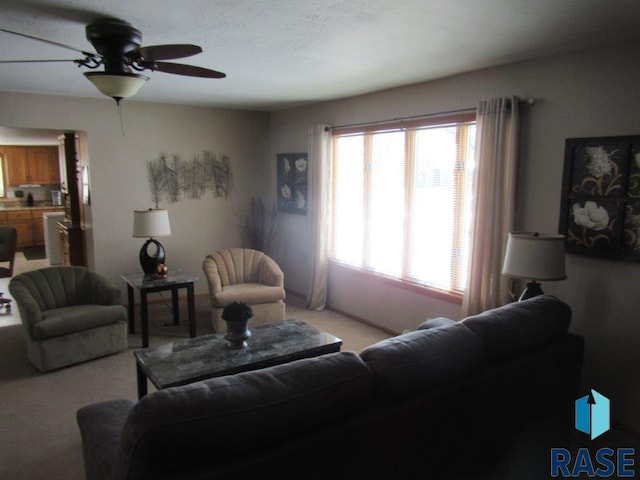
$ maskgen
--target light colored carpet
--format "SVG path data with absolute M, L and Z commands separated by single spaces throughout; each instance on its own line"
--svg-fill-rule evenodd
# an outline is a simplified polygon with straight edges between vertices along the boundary
M 75 418 L 76 410 L 90 403 L 119 398 L 137 399 L 135 364 L 132 352 L 141 348 L 139 328 L 129 338 L 129 349 L 118 354 L 45 374 L 38 373 L 27 360 L 21 325 L 9 325 L 0 328 L 0 479 L 15 480 L 50 479 L 79 480 L 84 478 L 80 438 Z M 389 336 L 385 333 L 329 311 L 319 312 L 305 310 L 302 300 L 291 296 L 287 300 L 287 318 L 298 318 L 343 339 L 343 350 L 360 351 L 367 346 Z M 150 346 L 159 345 L 180 337 L 189 338 L 185 320 L 178 326 L 172 325 L 170 309 L 162 302 L 150 306 Z M 209 322 L 210 308 L 207 297 L 196 297 L 196 308 L 198 335 L 213 333 Z M 181 301 L 180 310 L 186 320 L 186 305 Z M 151 300 L 160 298 L 150 296 Z

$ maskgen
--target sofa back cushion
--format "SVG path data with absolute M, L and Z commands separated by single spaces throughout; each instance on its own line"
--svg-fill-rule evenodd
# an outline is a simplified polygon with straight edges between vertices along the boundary
M 542 295 L 524 301 L 511 303 L 464 319 L 461 323 L 483 340 L 487 357 L 494 359 L 504 358 L 525 350 L 529 350 L 543 345 L 562 336 L 567 332 L 571 317 L 571 310 L 569 306 L 555 297 L 548 295 Z
M 239 248 L 221 249 L 211 255 L 217 267 L 222 286 L 232 285 L 244 283 L 250 283 L 259 282 L 260 266 L 265 254 L 262 252 L 251 249 Z
M 130 413 L 123 430 L 121 449 L 125 457 L 124 465 L 130 475 L 140 472 L 167 472 L 219 461 L 232 461 L 236 455 L 240 459 L 250 451 L 270 448 L 297 435 L 338 421 L 363 410 L 371 403 L 373 388 L 373 374 L 354 352 L 338 352 L 254 371 L 214 379 L 159 391 L 143 397 Z
M 483 357 L 482 340 L 461 324 L 456 324 L 437 328 L 414 331 L 378 342 L 362 351 L 361 356 L 365 363 L 375 372 L 376 396 L 380 401 L 389 401 L 411 395 L 452 379 L 459 377 L 474 370 L 482 363 Z
M 112 283 L 100 275 L 81 266 L 53 266 L 31 271 L 25 272 L 13 278 L 10 284 L 10 291 L 19 304 L 25 295 L 28 301 L 32 300 L 36 302 L 41 311 L 45 311 L 69 306 L 90 304 L 111 305 L 120 302 L 119 294 L 115 296 L 113 291 L 105 286 L 111 287 Z
M 0 226 L 0 262 L 8 262 L 13 261 L 15 255 L 17 238 L 17 232 L 14 226 L 6 226 L 2 225 L 4 226 Z

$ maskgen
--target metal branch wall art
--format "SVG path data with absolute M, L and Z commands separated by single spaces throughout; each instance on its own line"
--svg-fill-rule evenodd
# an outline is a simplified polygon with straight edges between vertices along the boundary
M 184 198 L 199 199 L 210 189 L 213 193 L 214 198 L 227 198 L 233 183 L 233 175 L 231 170 L 229 157 L 223 155 L 220 160 L 212 151 L 204 151 L 200 154 L 196 154 L 191 160 L 184 160 L 177 154 L 170 154 L 162 153 L 157 159 L 147 161 L 147 171 L 152 200 L 153 200 L 157 209 L 160 201 L 165 199 L 172 203 L 177 202 Z

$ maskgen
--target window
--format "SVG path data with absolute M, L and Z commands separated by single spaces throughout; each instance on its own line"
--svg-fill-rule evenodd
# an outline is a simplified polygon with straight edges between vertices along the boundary
M 333 261 L 387 277 L 456 294 L 463 292 L 467 276 L 470 247 L 471 210 L 470 205 L 475 133 L 475 114 L 432 119 L 398 127 L 392 124 L 356 129 L 335 129 L 333 136 L 333 234 L 331 256 Z

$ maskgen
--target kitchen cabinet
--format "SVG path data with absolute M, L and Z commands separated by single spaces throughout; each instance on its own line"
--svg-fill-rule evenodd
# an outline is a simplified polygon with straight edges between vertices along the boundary
M 8 184 L 14 186 L 28 184 L 60 184 L 60 174 L 58 150 L 56 146 L 27 147 L 21 146 L 9 146 L 4 148 L 6 157 L 7 167 Z
M 5 152 L 7 176 L 7 183 L 10 185 L 28 184 L 28 160 L 27 147 L 5 147 Z
M 28 247 L 33 245 L 32 225 L 31 212 L 28 210 L 18 210 L 16 211 L 12 211 L 6 212 L 7 218 L 7 224 L 13 226 L 17 232 L 17 249 Z
M 63 212 L 62 209 L 37 209 L 32 209 L 12 210 L 0 212 L 0 224 L 15 226 L 17 233 L 17 249 L 35 246 L 44 246 L 44 231 L 43 214 L 53 212 Z
M 40 184 L 60 184 L 60 176 L 58 155 L 58 151 L 57 147 L 30 147 L 28 150 L 28 163 L 31 179 L 31 183 Z

